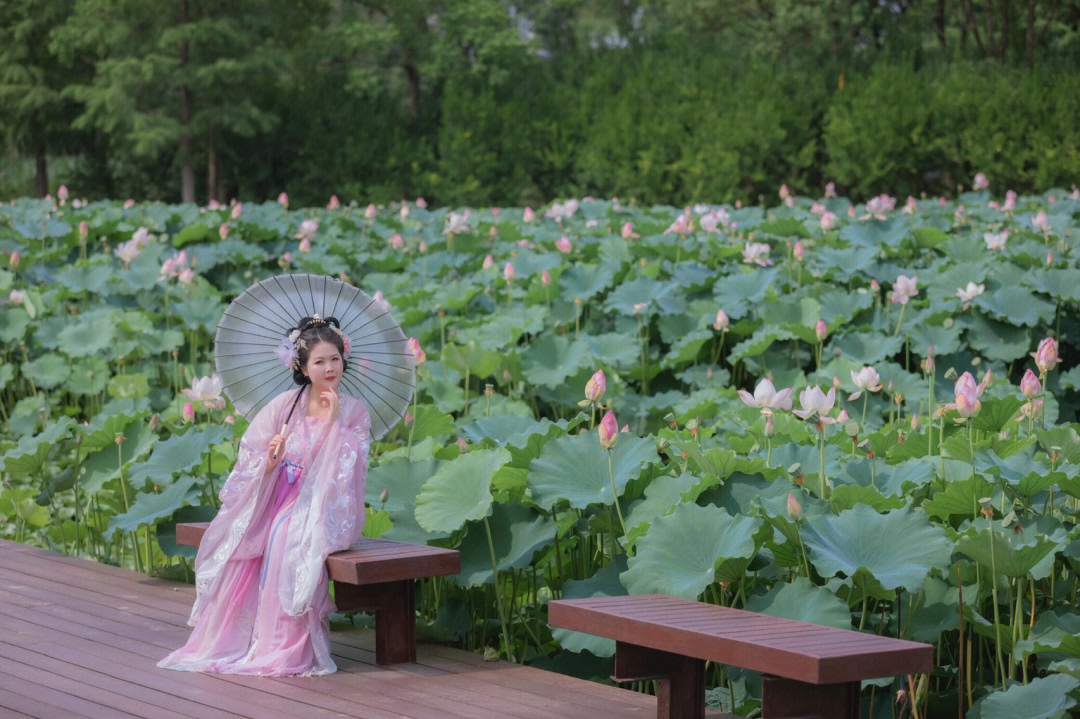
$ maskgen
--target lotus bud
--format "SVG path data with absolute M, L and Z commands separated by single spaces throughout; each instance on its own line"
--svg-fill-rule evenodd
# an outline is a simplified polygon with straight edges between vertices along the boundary
M 1047 253 L 1046 259 L 1045 261 L 1048 266 L 1052 264 L 1054 260 L 1054 256 L 1052 251 L 1051 251 Z
M 364 215 L 365 219 L 373 219 L 377 213 L 377 209 L 373 203 L 369 203 L 369 204 L 365 209 Z
M 420 253 L 426 253 L 428 246 L 425 240 L 421 240 L 419 244 L 418 249 Z
M 387 501 L 389 496 L 388 488 L 384 488 L 379 496 L 380 503 L 384 506 Z
M 80 221 L 79 226 L 79 233 L 80 237 L 85 238 L 88 236 L 88 227 L 85 221 Z
M 487 269 L 494 265 L 494 261 L 492 257 L 489 253 L 483 261 L 482 265 L 482 269 Z
M 516 276 L 513 265 L 509 262 L 505 263 L 503 271 L 504 277 L 509 283 L 512 279 Z
M 555 244 L 557 249 L 561 252 L 565 253 L 569 253 L 572 249 L 572 244 L 568 238 L 564 234 Z
M 631 222 L 626 222 L 622 225 L 621 232 L 621 237 L 625 240 L 640 236 L 634 232 L 633 226 Z
M 13 251 L 9 260 L 9 265 L 12 267 L 17 267 L 19 263 L 20 257 L 18 250 Z
M 410 337 L 407 341 L 407 348 L 413 356 L 416 365 L 418 365 L 424 362 L 426 358 L 426 354 L 422 349 L 418 341 L 414 338 Z
M 308 237 L 303 237 L 300 242 L 298 247 L 298 251 L 302 252 L 306 252 L 310 251 L 311 246 L 310 241 Z
M 979 386 L 984 389 L 991 386 L 993 381 L 993 376 L 991 368 L 988 368 L 985 373 Z M 981 389 L 980 392 L 981 395 Z
M 775 429 L 774 422 L 772 414 L 766 415 L 764 431 L 766 437 L 772 437 L 775 433 Z
M 620 433 L 628 433 L 629 429 L 628 424 L 624 424 L 620 431 Z
M 157 413 L 154 413 L 151 417 L 148 424 L 150 430 L 156 430 L 159 424 L 159 418 Z
M 194 408 L 192 402 L 187 402 L 183 404 L 182 415 L 183 423 L 187 423 L 193 421 L 194 417 Z
M 327 209 L 330 210 L 338 209 L 340 207 L 340 203 L 338 198 L 336 195 L 332 195 L 327 205 Z
M 224 422 L 228 424 L 234 424 L 235 422 L 234 416 L 231 413 L 224 418 Z
M 412 415 L 411 411 L 407 410 L 404 416 L 403 421 L 405 425 L 410 425 L 413 419 L 413 415 Z
M 242 215 L 243 209 L 242 204 L 238 203 L 232 208 L 230 215 L 232 219 L 238 219 Z
M 1050 337 L 1046 337 L 1040 343 L 1036 352 L 1031 354 L 1040 370 L 1044 374 L 1055 366 L 1060 360 L 1058 354 L 1058 344 L 1056 340 Z
M 792 521 L 797 521 L 801 516 L 802 507 L 792 493 L 789 493 L 787 504 L 787 510 L 789 517 Z
M 587 382 L 585 388 L 585 395 L 587 399 L 593 402 L 598 402 L 604 395 L 606 388 L 606 378 L 603 370 L 597 370 Z
M 960 415 L 965 418 L 971 418 L 978 415 L 981 409 L 981 403 L 977 395 L 977 389 L 970 383 L 964 383 L 958 382 L 956 386 L 956 391 L 955 400 L 956 408 Z
M 547 270 L 543 270 L 541 274 L 541 279 L 542 285 L 546 286 L 550 285 L 552 280 L 550 274 Z
M 827 335 L 827 328 L 825 322 L 822 320 L 818 320 L 815 327 L 815 334 L 819 342 L 824 340 Z
M 504 380 L 508 381 L 510 380 L 512 376 L 509 370 L 504 368 L 503 372 L 503 376 Z
M 801 241 L 796 241 L 793 249 L 793 253 L 794 257 L 798 262 L 803 262 L 805 254 L 804 248 Z
M 289 204 L 289 200 L 288 196 L 286 192 L 281 192 L 277 198 L 277 202 L 285 208 L 287 209 Z
M 523 222 L 531 222 L 535 220 L 535 214 L 531 207 L 525 207 L 523 214 Z
M 847 422 L 850 418 L 850 417 L 846 409 L 847 408 L 843 408 L 838 416 L 838 422 Z
M 458 436 L 456 443 L 460 451 L 464 454 L 467 450 L 467 444 L 464 438 Z
M 918 415 L 916 414 L 911 416 L 911 428 L 913 432 L 919 432 L 921 428 L 921 423 Z
M 1029 399 L 1033 399 L 1041 393 L 1041 384 L 1039 378 L 1029 369 L 1027 369 L 1021 381 L 1020 386 L 1021 391 L 1024 396 Z
M 618 427 L 613 410 L 608 410 L 598 426 L 598 433 L 601 445 L 606 449 L 611 449 L 614 445 L 617 437 Z
M 724 332 L 729 331 L 730 320 L 722 308 L 717 313 L 716 318 L 713 324 L 714 329 Z

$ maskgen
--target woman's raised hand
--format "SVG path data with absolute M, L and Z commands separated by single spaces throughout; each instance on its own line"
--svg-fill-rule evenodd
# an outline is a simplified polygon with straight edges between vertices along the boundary
M 280 463 L 283 457 L 283 452 L 285 441 L 284 435 L 279 433 L 272 438 L 269 443 L 267 469 L 267 473 L 272 473 Z
M 328 422 L 332 423 L 337 419 L 339 412 L 339 398 L 336 392 L 332 390 L 325 390 L 320 395 L 323 408 L 329 409 Z

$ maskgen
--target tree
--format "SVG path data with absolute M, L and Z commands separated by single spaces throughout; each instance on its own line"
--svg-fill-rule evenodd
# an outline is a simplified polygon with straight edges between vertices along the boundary
M 0 115 L 7 144 L 34 157 L 36 168 L 36 194 L 40 197 L 48 193 L 47 153 L 57 148 L 69 134 L 69 128 L 75 108 L 65 96 L 64 90 L 75 79 L 76 65 L 62 61 L 49 51 L 47 39 L 53 29 L 66 20 L 71 10 L 72 0 L 41 2 L 33 0 L 0 0 Z

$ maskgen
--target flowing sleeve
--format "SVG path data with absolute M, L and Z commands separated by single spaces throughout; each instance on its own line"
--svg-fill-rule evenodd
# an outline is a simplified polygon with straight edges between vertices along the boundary
M 308 479 L 301 491 L 289 530 L 279 589 L 279 597 L 284 611 L 291 616 L 299 616 L 310 610 L 329 554 L 351 547 L 361 535 L 366 517 L 364 502 L 370 440 L 370 418 L 362 400 L 349 396 L 347 406 L 342 408 L 337 419 L 324 430 L 324 438 L 307 465 Z
M 235 464 L 218 495 L 221 502 L 218 512 L 204 533 L 194 563 L 196 597 L 188 621 L 189 626 L 194 626 L 198 620 L 204 597 L 215 592 L 225 562 L 232 557 L 240 544 L 254 516 L 262 478 L 268 462 L 269 440 L 280 431 L 280 426 L 275 426 L 281 415 L 282 405 L 293 396 L 294 392 L 282 392 L 263 407 L 249 425 L 240 441 Z

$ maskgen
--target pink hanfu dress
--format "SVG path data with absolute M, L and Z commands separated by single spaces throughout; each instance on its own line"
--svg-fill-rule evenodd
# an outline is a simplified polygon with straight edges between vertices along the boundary
M 329 614 L 337 610 L 330 596 L 325 568 L 315 591 L 315 600 L 310 610 L 295 618 L 283 611 L 277 590 L 294 503 L 307 475 L 299 463 L 310 448 L 322 418 L 305 416 L 286 440 L 284 454 L 276 473 L 276 484 L 272 508 L 263 521 L 270 521 L 267 545 L 262 557 L 229 560 L 222 571 L 221 590 L 208 605 L 185 645 L 161 660 L 157 666 L 182 670 L 274 676 L 315 676 L 336 672 L 336 664 L 319 663 L 318 654 L 328 655 L 328 651 L 314 652 L 313 641 L 329 649 Z

